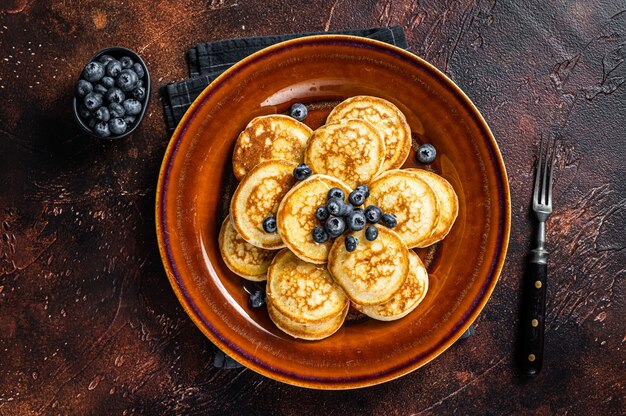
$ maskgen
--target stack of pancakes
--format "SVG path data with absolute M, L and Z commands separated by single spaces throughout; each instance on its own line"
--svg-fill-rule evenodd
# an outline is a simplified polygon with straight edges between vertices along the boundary
M 424 169 L 400 169 L 408 157 L 411 146 L 411 131 L 404 115 L 393 103 L 376 97 L 355 96 L 337 105 L 328 116 L 326 124 L 313 131 L 304 124 L 284 115 L 271 115 L 254 118 L 238 137 L 233 156 L 233 168 L 239 183 L 231 201 L 230 214 L 223 223 L 219 239 L 220 247 L 225 263 L 233 272 L 248 280 L 266 281 L 267 305 L 270 318 L 282 331 L 296 338 L 315 340 L 330 336 L 342 326 L 350 306 L 371 318 L 388 321 L 402 318 L 415 309 L 424 298 L 428 289 L 428 272 L 413 249 L 427 247 L 443 239 L 451 229 L 458 212 L 458 199 L 451 184 L 439 175 Z M 337 187 L 348 195 L 358 184 L 367 184 L 371 191 L 364 205 L 375 205 L 397 217 L 397 226 L 390 230 L 377 223 L 379 234 L 375 241 L 367 241 L 363 231 L 350 232 L 324 243 L 315 243 L 311 232 L 319 223 L 315 215 L 316 208 L 326 203 L 328 190 Z M 293 170 L 299 163 L 306 163 L 314 174 L 299 183 L 293 178 Z M 277 233 L 266 233 L 263 228 L 263 220 L 270 215 L 276 216 Z M 344 239 L 352 233 L 359 241 L 356 250 L 347 252 Z

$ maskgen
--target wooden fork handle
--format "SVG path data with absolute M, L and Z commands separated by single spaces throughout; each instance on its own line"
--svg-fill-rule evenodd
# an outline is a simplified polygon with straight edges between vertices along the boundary
M 543 360 L 544 338 L 544 331 L 545 325 L 547 265 L 544 263 L 538 263 L 531 260 L 529 267 L 529 275 L 526 277 L 526 281 L 529 286 L 526 293 L 528 294 L 526 301 L 524 319 L 522 323 L 523 331 L 521 366 L 523 371 L 526 375 L 533 376 L 537 375 L 541 371 Z

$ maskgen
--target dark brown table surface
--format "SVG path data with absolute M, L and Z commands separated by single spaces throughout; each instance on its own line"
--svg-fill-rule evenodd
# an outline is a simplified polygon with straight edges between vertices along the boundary
M 0 6 L 0 377 L 0 415 L 130 415 L 283 414 L 287 415 L 514 414 L 611 415 L 625 412 L 625 377 L 626 161 L 626 4 L 623 0 L 531 1 L 363 1 L 165 0 L 136 2 L 3 0 Z M 154 210 L 157 175 L 168 141 L 157 87 L 186 77 L 184 51 L 197 42 L 233 37 L 393 25 L 404 25 L 411 50 L 445 72 L 477 105 L 494 133 L 508 169 L 512 200 L 512 229 L 508 257 L 496 290 L 475 324 L 476 335 L 456 344 L 434 361 L 401 379 L 361 390 L 328 392 L 308 390 L 278 383 L 246 369 L 215 369 L 212 365 L 214 347 L 191 322 L 176 299 L 164 273 L 155 238 Z M 138 132 L 119 142 L 103 143 L 84 136 L 71 113 L 72 85 L 85 62 L 96 50 L 111 45 L 122 45 L 138 51 L 148 63 L 154 85 L 149 114 Z M 528 380 L 519 375 L 514 358 L 524 266 L 531 239 L 532 222 L 529 212 L 534 153 L 540 136 L 560 136 L 555 177 L 554 213 L 548 224 L 550 267 L 544 370 L 537 378 Z

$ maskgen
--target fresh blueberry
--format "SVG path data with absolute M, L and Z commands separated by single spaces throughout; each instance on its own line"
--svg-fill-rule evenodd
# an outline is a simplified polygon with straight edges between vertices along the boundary
M 364 184 L 360 184 L 354 189 L 357 190 L 361 191 L 365 194 L 365 198 L 368 198 L 370 195 L 370 190 L 368 186 Z
M 144 87 L 144 81 L 142 79 L 139 79 L 138 83 L 137 81 L 137 87 Z
M 344 191 L 339 188 L 332 188 L 328 191 L 327 198 L 329 200 L 332 198 L 337 198 L 343 200 L 345 200 L 345 195 Z
M 356 250 L 358 243 L 358 239 L 352 235 L 348 235 L 345 240 L 345 247 L 348 252 L 352 252 Z
M 131 98 L 132 99 L 128 99 L 124 100 L 122 104 L 127 114 L 132 115 L 137 115 L 137 114 L 141 113 L 142 107 L 141 103 L 140 102 L 136 100 Z
M 90 110 L 86 108 L 84 104 L 80 104 L 78 108 L 78 110 L 79 114 L 82 119 L 87 120 L 91 117 L 92 114 Z
M 125 56 L 121 58 L 119 60 L 122 66 L 122 68 L 127 69 L 132 67 L 134 63 L 133 62 L 131 58 L 127 56 Z
M 309 167 L 305 164 L 300 164 L 293 170 L 293 176 L 297 179 L 295 180 L 301 181 L 309 177 L 312 173 L 312 171 L 310 167 Z
M 123 69 L 119 75 L 116 80 L 116 86 L 125 92 L 130 92 L 135 88 L 138 81 L 138 77 L 136 73 L 131 69 Z
M 261 290 L 254 290 L 249 296 L 249 305 L 253 308 L 258 308 L 263 306 L 266 302 L 266 295 L 265 291 Z
M 89 128 L 93 130 L 98 122 L 98 120 L 92 115 L 87 121 L 87 126 L 88 124 Z
M 382 215 L 381 220 L 382 224 L 387 227 L 390 228 L 394 228 L 397 224 L 397 219 L 395 215 L 390 213 L 386 213 Z
M 125 110 L 123 106 L 121 104 L 117 103 L 112 103 L 108 106 L 110 114 L 112 118 L 120 118 L 124 116 L 125 114 Z
M 271 216 L 266 217 L 264 221 L 263 222 L 263 228 L 265 232 L 270 233 L 274 233 L 278 230 L 277 229 L 276 219 L 274 215 L 269 215 Z
M 99 122 L 94 126 L 93 130 L 96 135 L 101 138 L 105 138 L 110 136 L 111 133 L 107 122 Z
M 422 144 L 418 149 L 417 154 L 417 158 L 419 162 L 424 164 L 428 164 L 432 163 L 435 159 L 436 155 L 436 151 L 435 147 L 431 144 Z
M 104 96 L 107 92 L 108 90 L 104 85 L 100 83 L 96 83 L 95 85 L 94 83 L 93 91 Z
M 343 217 L 348 217 L 354 212 L 354 208 L 352 205 L 344 203 L 341 207 L 341 210 L 339 215 Z
M 117 78 L 123 69 L 121 64 L 119 60 L 111 59 L 106 65 L 106 75 L 111 76 L 109 77 Z
M 342 217 L 336 217 L 332 216 L 325 222 L 325 228 L 330 237 L 335 238 L 342 234 L 345 230 L 346 227 L 345 222 Z
M 80 79 L 76 84 L 75 95 L 82 98 L 93 91 L 93 86 L 90 82 L 83 79 Z
M 316 218 L 321 221 L 325 221 L 329 216 L 330 214 L 326 206 L 324 205 L 320 206 L 319 206 L 316 211 Z
M 140 101 L 142 101 L 144 100 L 146 95 L 146 91 L 144 87 L 137 87 L 132 91 L 131 95 L 136 99 Z
M 382 214 L 382 210 L 378 207 L 373 205 L 371 205 L 365 208 L 365 216 L 368 222 L 373 224 L 378 222 L 381 218 Z
M 127 125 L 129 127 L 134 125 L 136 121 L 136 117 L 132 115 L 125 115 L 123 118 Z
M 348 199 L 350 203 L 351 204 L 356 207 L 357 206 L 362 206 L 365 200 L 366 199 L 365 194 L 362 190 L 355 190 L 350 193 L 350 194 Z
M 326 206 L 330 214 L 338 216 L 341 212 L 342 210 L 342 206 L 345 204 L 343 200 L 338 198 L 331 198 L 328 202 Z
M 105 97 L 109 103 L 118 103 L 118 104 L 122 103 L 125 99 L 126 98 L 124 92 L 122 92 L 119 88 L 113 87 L 107 91 Z
M 115 81 L 112 77 L 108 76 L 106 76 L 102 78 L 100 82 L 104 86 L 108 89 L 114 86 L 115 85 Z
M 132 67 L 132 68 L 136 73 L 139 79 L 143 78 L 145 76 L 145 72 L 142 65 L 139 63 L 134 63 L 134 64 Z
M 104 76 L 105 72 L 104 67 L 102 63 L 96 61 L 92 61 L 87 64 L 84 69 L 82 75 L 84 79 L 92 83 L 100 80 Z
M 323 243 L 329 240 L 329 236 L 324 227 L 325 226 L 315 226 L 312 233 L 313 240 L 317 243 Z
M 121 135 L 125 133 L 127 129 L 127 125 L 125 121 L 121 118 L 112 118 L 109 122 L 109 128 L 112 134 L 119 135 Z
M 105 66 L 107 65 L 109 61 L 114 60 L 114 59 L 111 55 L 105 54 L 99 58 L 99 62 L 103 64 Z
M 378 236 L 378 230 L 374 225 L 367 227 L 365 232 L 365 236 L 368 241 L 372 241 L 375 240 Z
M 353 231 L 357 231 L 361 230 L 365 227 L 366 223 L 366 218 L 363 211 L 354 211 L 347 219 L 347 224 L 349 229 Z
M 84 103 L 86 108 L 91 111 L 94 111 L 101 106 L 103 102 L 102 95 L 94 92 L 90 92 L 92 93 L 87 94 L 84 99 Z
M 289 112 L 290 116 L 297 120 L 298 121 L 302 121 L 307 117 L 308 111 L 307 107 L 304 104 L 300 103 L 294 103 L 290 108 Z
M 96 110 L 95 115 L 96 119 L 103 122 L 108 122 L 110 118 L 110 113 L 107 107 L 103 106 L 101 106 Z

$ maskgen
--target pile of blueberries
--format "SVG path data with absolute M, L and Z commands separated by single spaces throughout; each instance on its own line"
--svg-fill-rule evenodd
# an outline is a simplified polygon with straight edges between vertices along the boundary
M 147 93 L 144 81 L 146 73 L 142 64 L 134 61 L 129 56 L 122 56 L 119 60 L 105 53 L 97 60 L 91 61 L 85 66 L 80 79 L 76 84 L 75 93 L 78 104 L 79 116 L 92 131 L 100 138 L 123 135 L 139 121 L 137 118 L 141 113 Z

